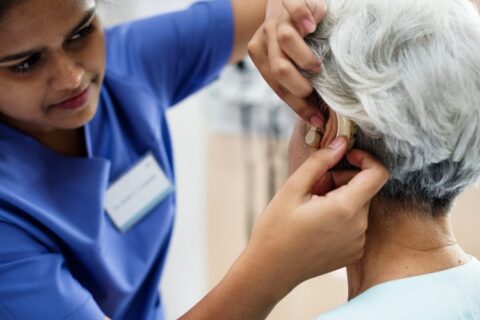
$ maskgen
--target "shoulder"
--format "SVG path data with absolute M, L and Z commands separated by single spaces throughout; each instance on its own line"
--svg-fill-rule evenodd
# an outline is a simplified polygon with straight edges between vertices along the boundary
M 233 44 L 233 28 L 234 24 L 233 9 L 230 0 L 214 0 L 210 1 L 198 1 L 191 6 L 182 10 L 160 14 L 145 18 L 135 20 L 107 28 L 105 32 L 107 49 L 107 64 L 111 67 L 118 67 L 118 64 L 126 64 L 120 67 L 130 68 L 135 67 L 137 55 L 143 58 L 148 57 L 154 58 L 156 66 L 171 59 L 176 60 L 179 54 L 189 54 L 193 45 L 207 46 L 206 38 L 213 39 L 217 42 L 223 41 Z M 152 60 L 149 67 L 155 67 Z M 125 57 L 130 58 L 125 61 Z
M 185 84 L 185 76 L 198 73 L 198 78 L 207 77 L 212 73 L 216 73 L 227 63 L 233 48 L 234 26 L 232 6 L 229 0 L 215 0 L 198 2 L 186 9 L 137 20 L 115 26 L 106 30 L 106 52 L 107 68 L 132 79 L 138 79 L 153 84 L 170 84 L 178 81 Z M 172 90 L 176 91 L 175 84 Z
M 386 282 L 371 288 L 343 305 L 318 317 L 318 320 L 329 320 L 352 319 L 361 320 L 390 319 L 394 320 L 411 319 L 463 319 L 461 315 L 468 314 L 475 314 L 480 316 L 480 262 L 473 257 L 470 262 L 458 267 L 428 274 Z

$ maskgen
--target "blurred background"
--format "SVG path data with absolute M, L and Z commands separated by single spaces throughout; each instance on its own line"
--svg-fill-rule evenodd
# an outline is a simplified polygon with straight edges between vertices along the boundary
M 245 246 L 254 220 L 287 176 L 287 150 L 288 138 L 293 126 L 294 116 L 269 89 L 247 58 L 244 63 L 227 68 L 220 79 L 207 89 L 183 102 L 171 110 L 168 115 L 174 144 L 177 176 L 178 212 L 174 234 L 164 277 L 161 286 L 167 319 L 176 319 L 206 294 L 223 276 Z M 300 285 L 276 307 L 268 319 L 272 320 L 295 319 L 309 319 L 346 301 L 347 293 L 345 270 L 340 270 Z M 117 0 L 103 2 L 100 6 L 100 12 L 106 26 L 132 19 L 184 8 L 194 1 L 188 0 L 165 1 L 155 0 Z M 480 190 L 475 188 L 466 192 L 457 202 L 454 209 L 454 228 L 459 242 L 466 251 L 480 259 L 480 244 L 478 230 L 480 219 L 479 204 Z

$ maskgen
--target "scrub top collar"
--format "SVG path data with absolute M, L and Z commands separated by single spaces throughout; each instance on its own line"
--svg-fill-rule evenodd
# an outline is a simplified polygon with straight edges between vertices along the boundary
M 60 235 L 66 241 L 78 243 L 77 251 L 84 253 L 90 251 L 96 246 L 95 242 L 101 235 L 104 206 L 104 195 L 109 183 L 110 169 L 111 165 L 109 160 L 91 156 L 87 158 L 73 157 L 67 157 L 51 150 L 27 135 L 0 122 L 0 189 L 0 208 L 3 201 L 14 205 L 22 212 L 28 212 L 40 223 L 51 226 L 59 225 Z M 9 222 L 22 225 L 29 219 L 20 215 L 8 215 Z M 77 233 L 72 233 L 68 231 L 77 229 Z M 90 137 L 90 133 L 86 133 L 85 137 Z
M 10 150 L 16 146 L 18 146 L 22 149 L 26 148 L 30 148 L 32 154 L 42 153 L 43 154 L 47 154 L 51 157 L 60 159 L 64 161 L 73 160 L 77 161 L 86 160 L 90 160 L 94 158 L 98 160 L 110 161 L 106 159 L 95 155 L 94 156 L 92 142 L 93 141 L 91 129 L 92 124 L 100 114 L 98 109 L 93 119 L 89 121 L 86 125 L 81 128 L 84 134 L 84 142 L 87 152 L 87 157 L 78 157 L 64 156 L 50 149 L 28 135 L 19 130 L 8 125 L 0 121 L 0 142 L 8 144 L 10 148 L 5 150 Z

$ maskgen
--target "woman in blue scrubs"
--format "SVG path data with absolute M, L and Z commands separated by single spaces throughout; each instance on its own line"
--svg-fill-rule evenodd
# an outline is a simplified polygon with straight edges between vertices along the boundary
M 171 143 L 165 113 L 168 108 L 214 80 L 225 65 L 242 57 L 247 43 L 264 18 L 267 1 L 217 0 L 195 4 L 187 10 L 122 25 L 104 32 L 95 13 L 97 3 L 93 0 L 0 0 L 0 319 L 163 319 L 162 304 L 158 288 L 172 231 L 175 210 L 174 177 Z M 290 179 L 263 213 L 255 228 L 249 244 L 225 277 L 205 298 L 184 315 L 184 319 L 263 319 L 275 304 L 301 282 L 355 261 L 362 253 L 369 200 L 386 181 L 387 175 L 381 165 L 368 156 L 350 160 L 361 169 L 358 173 L 335 174 L 326 172 L 346 154 L 346 142 L 339 138 L 329 149 L 315 153 Z M 267 20 L 260 30 L 276 31 L 294 24 L 290 17 L 299 17 L 299 12 L 313 16 L 303 1 L 268 2 Z M 312 59 L 311 53 L 298 52 L 298 42 L 277 42 L 277 37 L 262 31 L 259 36 L 270 43 L 268 53 L 282 52 L 282 59 Z M 317 111 L 301 105 L 295 109 L 311 119 Z M 312 196 L 312 189 L 320 185 L 328 196 Z M 305 21 L 301 19 L 294 34 L 300 40 Z M 352 193 L 357 194 L 347 204 L 342 200 Z M 285 82 L 287 88 L 294 77 L 287 74 Z M 256 45 L 252 45 L 251 51 L 263 51 Z

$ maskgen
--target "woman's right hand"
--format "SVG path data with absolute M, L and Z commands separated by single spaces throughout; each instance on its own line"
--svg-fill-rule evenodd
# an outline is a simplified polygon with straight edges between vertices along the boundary
M 251 319 L 265 319 L 275 304 L 297 285 L 306 280 L 353 263 L 362 256 L 364 248 L 370 201 L 390 177 L 387 171 L 379 162 L 363 151 L 355 150 L 349 153 L 347 158 L 360 171 L 329 172 L 344 156 L 347 148 L 346 138 L 338 138 L 329 148 L 313 153 L 287 181 L 261 215 L 254 227 L 250 241 L 245 249 L 224 278 L 213 290 L 180 319 Z
M 279 294 L 276 298 L 280 299 L 297 285 L 306 280 L 354 263 L 363 255 L 368 218 L 369 202 L 387 181 L 389 177 L 387 169 L 370 155 L 360 150 L 355 150 L 349 153 L 346 159 L 360 171 L 347 171 L 329 172 L 346 154 L 346 139 L 339 138 L 332 143 L 330 148 L 314 152 L 287 181 L 262 214 L 256 224 L 248 245 L 239 260 L 253 272 L 257 272 L 260 286 L 264 281 L 270 283 L 271 295 Z M 321 195 L 312 194 L 312 189 L 319 190 L 319 180 L 325 193 Z

